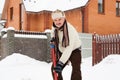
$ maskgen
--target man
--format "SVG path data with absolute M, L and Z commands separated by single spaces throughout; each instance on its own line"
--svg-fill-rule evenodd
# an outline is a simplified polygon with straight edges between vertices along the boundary
M 53 67 L 52 65 L 52 74 L 54 70 L 55 71 L 58 73 L 58 80 L 63 80 L 62 73 L 63 68 L 65 67 L 68 61 L 70 61 L 71 62 L 72 68 L 71 80 L 82 80 L 81 73 L 81 52 L 79 48 L 81 47 L 81 42 L 79 38 L 78 33 L 72 25 L 68 22 L 67 21 L 65 15 L 65 13 L 60 10 L 55 10 L 57 11 L 52 12 L 51 18 L 52 16 L 53 24 L 51 34 L 52 40 L 50 41 L 54 42 L 55 46 L 56 44 L 57 50 L 57 58 L 58 58 L 56 67 Z

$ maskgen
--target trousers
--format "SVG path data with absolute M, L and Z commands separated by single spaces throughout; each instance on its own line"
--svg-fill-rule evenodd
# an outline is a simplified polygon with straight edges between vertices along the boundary
M 81 71 L 81 50 L 77 49 L 76 48 L 73 52 L 72 50 L 72 53 L 69 59 L 65 64 L 64 63 L 63 70 L 64 68 L 67 64 L 68 61 L 70 61 L 71 63 L 72 69 L 71 80 L 82 80 Z M 58 76 L 58 80 L 63 80 L 62 73 L 59 73 Z M 53 64 L 51 67 L 52 77 L 53 75 Z M 62 53 L 61 52 L 61 54 L 62 54 Z

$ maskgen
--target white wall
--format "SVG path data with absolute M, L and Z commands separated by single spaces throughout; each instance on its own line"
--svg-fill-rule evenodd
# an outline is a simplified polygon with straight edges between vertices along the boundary
M 84 58 L 92 56 L 92 34 L 86 33 L 79 33 L 80 39 L 82 41 L 82 45 L 81 50 L 82 58 Z

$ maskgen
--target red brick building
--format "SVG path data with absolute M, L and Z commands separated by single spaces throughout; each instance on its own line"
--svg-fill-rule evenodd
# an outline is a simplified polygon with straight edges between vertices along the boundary
M 95 32 L 99 34 L 111 34 L 120 33 L 120 0 L 84 0 L 82 1 L 86 1 L 82 6 L 78 6 L 71 9 L 64 10 L 68 21 L 73 24 L 78 31 L 78 32 L 89 33 L 93 33 Z M 29 1 L 29 3 L 33 3 L 35 4 L 38 2 L 35 0 L 5 0 L 4 10 L 3 11 L 2 15 L 2 19 L 6 20 L 6 27 L 12 26 L 15 27 L 16 30 L 36 31 L 38 31 L 42 32 L 47 29 L 51 29 L 52 22 L 51 15 L 51 10 L 47 10 L 33 11 L 27 10 L 26 5 L 24 2 Z M 41 9 L 39 8 L 39 6 L 35 8 Z M 32 6 L 31 9 L 33 8 Z

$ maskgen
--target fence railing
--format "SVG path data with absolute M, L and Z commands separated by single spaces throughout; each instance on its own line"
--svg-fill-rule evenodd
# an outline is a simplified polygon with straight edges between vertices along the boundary
M 94 65 L 98 63 L 104 58 L 108 55 L 111 54 L 120 54 L 120 34 L 116 34 L 104 35 L 93 34 L 92 39 L 92 65 Z
M 17 31 L 16 29 L 15 33 L 18 34 L 27 34 L 31 35 L 29 34 L 34 35 L 47 35 L 47 34 L 43 32 L 39 32 L 27 31 Z

